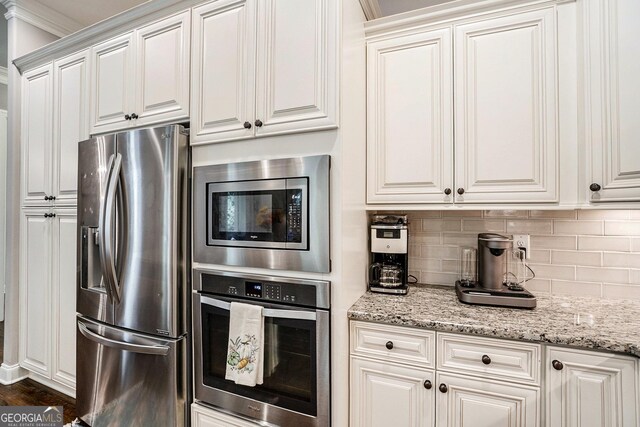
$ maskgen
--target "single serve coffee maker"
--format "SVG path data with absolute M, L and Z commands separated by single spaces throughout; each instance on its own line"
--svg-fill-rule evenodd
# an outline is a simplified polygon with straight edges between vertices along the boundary
M 536 298 L 522 286 L 530 278 L 526 278 L 528 268 L 525 263 L 525 252 L 514 247 L 512 237 L 491 233 L 480 233 L 478 238 L 477 260 L 474 248 L 463 248 L 461 256 L 460 277 L 455 286 L 457 295 L 460 301 L 464 303 L 522 308 L 536 308 Z
M 371 263 L 369 267 L 368 286 L 370 291 L 374 292 L 399 295 L 406 295 L 408 291 L 408 223 L 406 215 L 373 215 L 370 230 Z

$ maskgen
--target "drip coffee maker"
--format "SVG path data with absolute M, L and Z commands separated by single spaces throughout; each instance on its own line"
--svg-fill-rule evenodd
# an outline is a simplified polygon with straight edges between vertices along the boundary
M 408 223 L 406 215 L 373 215 L 370 228 L 371 262 L 369 267 L 368 282 L 369 291 L 374 292 L 401 295 L 407 294 L 408 288 Z

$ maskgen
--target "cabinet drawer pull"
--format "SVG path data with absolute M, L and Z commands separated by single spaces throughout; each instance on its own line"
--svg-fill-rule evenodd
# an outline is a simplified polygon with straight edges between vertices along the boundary
M 491 362 L 491 358 L 487 355 L 483 355 L 482 357 L 482 361 L 485 365 L 489 365 Z
M 563 363 L 557 360 L 553 360 L 552 363 L 553 368 L 558 371 L 563 369 L 564 366 Z
M 464 188 L 459 188 L 458 187 L 457 192 L 459 195 L 463 195 L 465 191 Z
M 430 380 L 425 380 L 423 384 L 425 388 L 426 389 L 428 390 L 432 388 L 432 384 Z
M 439 386 L 439 388 L 440 392 L 445 393 L 447 393 L 448 389 L 449 388 L 445 385 L 447 384 L 441 383 Z
M 130 117 L 132 118 L 130 119 L 137 119 L 139 117 L 136 113 L 132 113 Z
M 593 192 L 597 192 L 601 190 L 601 186 L 600 185 L 596 183 L 592 183 L 589 188 Z
M 445 188 L 444 193 L 446 195 L 450 195 L 452 192 L 451 188 Z
M 263 122 L 261 120 L 257 119 L 256 121 L 255 119 L 255 126 L 257 127 L 261 127 L 263 126 Z
M 392 341 L 388 341 L 385 346 L 388 350 L 392 350 L 394 346 L 393 342 Z
M 246 121 L 245 121 L 243 125 L 244 128 L 247 129 L 251 129 L 252 126 L 250 122 Z
M 131 116 L 129 114 L 125 114 L 124 119 L 127 120 L 131 120 Z

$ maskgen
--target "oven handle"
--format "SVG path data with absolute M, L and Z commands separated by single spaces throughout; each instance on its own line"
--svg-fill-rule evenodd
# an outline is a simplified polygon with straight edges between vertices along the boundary
M 316 320 L 316 311 L 287 310 L 283 309 L 275 309 L 263 308 L 263 317 L 295 319 L 304 320 Z M 224 301 L 200 295 L 200 299 L 202 304 L 216 307 L 225 310 L 230 311 L 231 303 Z

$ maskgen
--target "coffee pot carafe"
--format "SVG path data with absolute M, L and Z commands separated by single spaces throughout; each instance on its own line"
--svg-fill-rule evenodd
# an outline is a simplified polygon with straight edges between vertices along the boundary
M 369 275 L 369 282 L 372 284 L 384 287 L 396 287 L 403 284 L 403 268 L 397 264 L 387 264 L 377 262 L 370 264 Z

